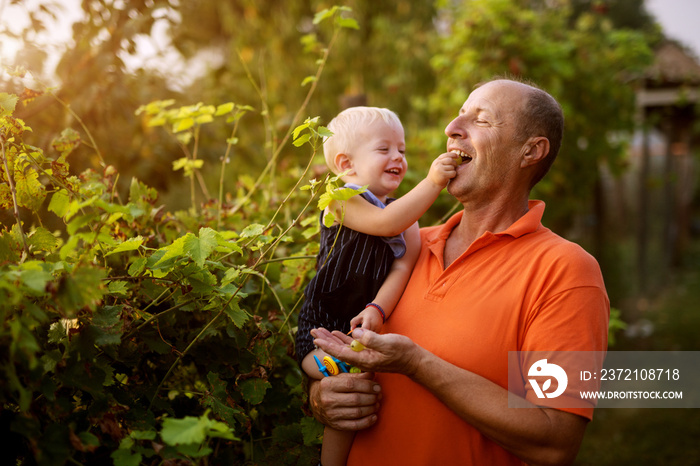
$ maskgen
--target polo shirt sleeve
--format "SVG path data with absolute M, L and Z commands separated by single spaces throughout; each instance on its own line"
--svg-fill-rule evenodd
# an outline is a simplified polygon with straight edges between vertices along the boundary
M 556 408 L 592 419 L 595 402 L 581 399 L 579 392 L 583 388 L 576 374 L 570 374 L 566 390 L 555 398 L 538 398 L 527 378 L 528 370 L 536 360 L 549 352 L 557 352 L 556 357 L 581 357 L 581 353 L 558 353 L 563 352 L 585 352 L 586 357 L 594 357 L 600 365 L 607 347 L 609 302 L 599 267 L 595 259 L 572 242 L 545 272 L 535 305 L 526 311 L 523 330 L 520 351 L 537 353 L 521 353 L 521 373 L 523 377 L 525 399 L 537 405 Z

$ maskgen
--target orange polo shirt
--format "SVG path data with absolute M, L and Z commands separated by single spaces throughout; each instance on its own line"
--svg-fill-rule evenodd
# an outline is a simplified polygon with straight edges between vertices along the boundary
M 502 233 L 486 232 L 445 270 L 443 258 L 445 241 L 462 216 L 461 211 L 441 226 L 421 229 L 422 250 L 402 298 L 385 325 L 382 332 L 405 334 L 419 345 L 452 364 L 480 375 L 508 389 L 508 351 L 606 351 L 609 304 L 600 269 L 595 259 L 579 246 L 560 237 L 541 225 L 544 203 L 530 200 L 528 212 Z M 376 380 L 382 385 L 383 397 L 378 422 L 371 428 L 357 433 L 347 464 L 351 466 L 366 465 L 485 465 L 522 464 L 519 460 L 458 417 L 428 391 L 405 376 L 394 374 L 376 374 Z M 520 395 L 540 405 L 550 402 L 537 399 L 530 386 L 524 383 Z M 562 409 L 591 419 L 594 405 Z M 567 397 L 567 391 L 559 399 Z

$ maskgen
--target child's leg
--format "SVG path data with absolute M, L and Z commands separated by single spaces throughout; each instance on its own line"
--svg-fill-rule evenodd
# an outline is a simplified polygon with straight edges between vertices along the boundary
M 321 466 L 345 466 L 347 461 L 348 455 L 353 442 L 355 433 L 351 431 L 341 431 L 325 426 L 321 454 Z
M 321 455 L 321 462 L 322 466 L 345 466 L 350 449 L 354 438 L 354 432 L 346 431 L 339 431 L 325 426 Z M 319 371 L 318 366 L 314 358 L 315 355 L 321 362 L 327 354 L 318 348 L 306 355 L 302 362 L 302 368 L 309 377 L 315 379 L 321 379 L 325 376 Z

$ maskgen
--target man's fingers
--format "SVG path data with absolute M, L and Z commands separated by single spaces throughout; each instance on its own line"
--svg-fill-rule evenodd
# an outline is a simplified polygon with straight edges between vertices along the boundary
M 337 420 L 331 423 L 331 427 L 335 428 L 336 430 L 353 431 L 357 431 L 368 428 L 375 424 L 377 420 L 377 414 L 373 414 L 357 419 L 341 420 Z
M 339 393 L 366 394 L 373 397 L 380 393 L 381 389 L 379 385 L 372 380 L 373 373 L 347 374 L 343 373 L 336 376 L 324 378 L 320 381 L 323 387 L 325 393 L 329 388 L 333 392 Z M 369 403 L 375 402 L 371 400 Z
M 326 329 L 322 327 L 317 328 L 313 329 L 310 332 L 313 337 L 318 338 L 327 338 L 331 337 L 331 332 L 330 332 Z
M 341 430 L 359 430 L 373 425 L 376 421 L 376 414 L 379 408 L 379 401 L 381 397 L 380 388 L 371 378 L 372 374 L 364 373 L 362 374 L 344 374 L 326 378 L 313 382 L 310 388 L 310 400 L 315 417 L 322 423 Z
M 370 387 L 371 393 L 365 393 L 349 391 L 348 392 L 338 391 L 334 393 L 329 393 L 322 390 L 321 399 L 321 403 L 325 408 L 325 417 L 326 423 L 339 430 L 358 430 L 363 429 L 372 425 L 376 422 L 376 414 L 379 409 L 379 402 L 380 396 Z M 346 389 L 350 386 L 346 384 L 336 384 L 335 389 Z M 344 377 L 337 376 L 330 378 L 339 380 Z
M 352 338 L 353 338 L 359 341 L 364 345 L 368 347 L 376 347 L 379 343 L 377 338 L 378 333 L 360 328 L 355 330 L 352 334 Z
M 314 339 L 319 340 L 330 343 L 337 344 L 349 344 L 353 339 L 337 330 L 331 332 L 324 328 L 317 328 L 310 331 L 310 332 Z
M 328 410 L 334 412 L 336 420 L 352 420 L 362 418 L 378 412 L 380 408 L 380 404 L 377 400 L 376 396 L 372 397 L 368 395 L 358 397 L 358 405 L 354 406 L 341 406 Z
M 336 337 L 340 341 L 345 344 L 349 344 L 352 342 L 353 338 L 337 330 L 332 332 L 332 336 Z

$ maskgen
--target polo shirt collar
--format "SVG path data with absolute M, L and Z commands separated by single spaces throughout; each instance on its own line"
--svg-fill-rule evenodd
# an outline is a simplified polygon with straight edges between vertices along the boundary
M 508 228 L 501 232 L 494 233 L 486 231 L 480 239 L 486 236 L 503 236 L 507 235 L 516 238 L 535 231 L 541 227 L 541 221 L 545 207 L 545 202 L 538 200 L 528 200 L 528 211 Z M 448 219 L 442 226 L 431 232 L 426 239 L 430 243 L 437 242 L 445 242 L 453 230 L 460 222 L 464 212 L 460 211 Z
M 539 200 L 528 200 L 528 211 L 508 228 L 501 233 L 495 233 L 502 235 L 509 235 L 516 238 L 535 231 L 541 227 L 541 220 L 544 213 L 545 203 Z

